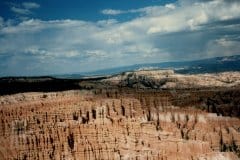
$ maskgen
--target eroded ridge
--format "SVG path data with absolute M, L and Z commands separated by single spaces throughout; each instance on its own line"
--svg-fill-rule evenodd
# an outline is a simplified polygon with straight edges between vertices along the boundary
M 119 96 L 113 97 L 96 95 L 89 91 L 65 91 L 67 92 L 45 93 L 30 93 L 18 94 L 10 96 L 2 96 L 0 99 L 0 159 L 91 159 L 130 159 L 189 160 L 218 160 L 222 159 L 237 160 L 240 155 L 240 118 L 218 116 L 216 113 L 210 113 L 191 107 L 182 108 L 173 105 L 167 96 L 158 97 L 157 99 L 150 96 L 144 99 L 136 96 Z

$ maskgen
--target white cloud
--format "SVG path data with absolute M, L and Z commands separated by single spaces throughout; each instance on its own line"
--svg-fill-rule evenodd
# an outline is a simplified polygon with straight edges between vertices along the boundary
M 124 12 L 125 11 L 117 10 L 110 9 L 106 9 L 101 11 L 102 13 L 103 14 L 110 15 L 114 15 L 123 14 Z
M 113 25 L 118 23 L 119 22 L 115 19 L 109 19 L 107 20 L 103 20 L 97 21 L 97 24 L 100 26 L 104 26 L 104 27 Z
M 29 9 L 33 9 L 41 7 L 40 6 L 40 5 L 34 2 L 23 2 L 22 4 L 24 8 Z
M 235 41 L 228 40 L 225 38 L 221 38 L 216 40 L 215 39 L 216 44 L 217 44 L 223 47 L 232 47 L 237 45 L 238 43 Z
M 75 50 L 69 50 L 71 51 L 67 51 L 66 55 L 65 53 L 66 57 L 68 57 L 69 58 L 78 56 L 80 54 L 79 51 Z
M 209 22 L 232 19 L 240 17 L 240 2 L 234 2 L 230 3 L 226 1 L 222 0 L 218 0 L 216 1 L 199 2 L 190 5 L 190 1 L 183 3 L 182 1 L 178 3 L 174 4 L 167 4 L 164 6 L 152 6 L 138 9 L 126 10 L 127 11 L 121 10 L 113 10 L 111 9 L 105 10 L 104 14 L 110 14 L 115 15 L 119 14 L 136 13 L 146 13 L 142 17 L 133 20 L 129 22 L 129 24 L 138 23 L 139 25 L 135 27 L 148 28 L 146 32 L 150 34 L 154 33 L 158 33 L 175 32 L 183 30 L 194 30 L 199 29 L 200 26 Z
M 165 7 L 171 9 L 175 9 L 176 8 L 174 4 L 166 4 Z
M 39 49 L 39 48 L 35 46 L 30 46 L 32 47 L 29 47 L 25 49 L 25 53 L 35 55 L 44 55 L 48 52 L 47 51 L 43 49 Z
M 4 20 L 0 15 L 0 30 L 4 25 Z
M 11 6 L 11 11 L 15 12 L 14 13 L 26 15 L 31 14 L 30 10 L 23 8 L 18 8 L 14 6 L 12 8 Z
M 102 10 L 101 13 L 107 15 L 117 15 L 124 14 L 139 13 L 145 15 L 157 15 L 165 13 L 170 10 L 171 10 L 175 9 L 175 5 L 173 4 L 167 4 L 164 6 L 150 6 L 142 8 L 137 9 L 123 10 L 107 9 Z
M 221 38 L 213 40 L 210 41 L 207 46 L 206 51 L 212 57 L 217 55 L 221 53 L 221 54 L 225 56 L 234 55 L 238 54 L 239 56 L 240 45 L 240 41 L 235 41 L 237 40 L 230 39 L 226 37 L 221 37 Z
M 238 3 L 227 3 L 223 1 L 219 0 L 221 1 L 213 1 L 202 3 L 195 3 L 195 5 L 191 6 L 183 6 L 171 12 L 170 14 L 157 17 L 151 18 L 150 19 L 152 26 L 148 31 L 148 33 L 154 33 L 171 32 L 175 32 L 183 30 L 192 30 L 197 29 L 201 27 L 201 25 L 211 22 L 231 19 L 240 17 L 240 4 Z
M 140 16 L 129 21 L 123 22 L 119 22 L 115 19 L 96 21 L 98 22 L 90 22 L 78 20 L 56 20 L 46 21 L 35 19 L 26 20 L 16 25 L 12 24 L 5 25 L 4 20 L 0 18 L 0 51 L 0 55 L 8 54 L 13 57 L 17 55 L 21 55 L 27 57 L 32 57 L 37 62 L 46 64 L 57 66 L 62 69 L 64 65 L 68 67 L 63 70 L 74 72 L 74 71 L 91 70 L 122 65 L 127 65 L 135 63 L 157 62 L 171 60 L 176 60 L 180 57 L 189 57 L 194 58 L 214 55 L 219 56 L 220 52 L 225 52 L 228 54 L 235 54 L 238 50 L 230 48 L 237 48 L 236 45 L 240 45 L 238 40 L 233 40 L 229 37 L 224 39 L 218 34 L 226 30 L 234 32 L 236 30 L 229 29 L 222 25 L 218 26 L 217 30 L 210 30 L 207 25 L 212 25 L 217 22 L 240 18 L 240 3 L 235 2 L 230 3 L 220 0 L 216 1 L 199 2 L 192 5 L 183 5 L 179 2 L 162 6 L 153 6 L 126 11 L 106 10 L 105 13 L 114 15 L 126 13 L 145 13 Z M 16 64 L 21 63 L 23 61 L 15 61 Z
M 12 6 L 10 8 L 11 11 L 17 14 L 22 15 L 28 15 L 32 14 L 32 11 L 30 10 L 36 9 L 40 7 L 40 5 L 34 2 L 23 2 L 22 4 L 18 4 L 12 3 Z
M 87 50 L 85 51 L 87 56 L 97 58 L 102 58 L 107 57 L 107 55 L 106 51 L 102 50 Z

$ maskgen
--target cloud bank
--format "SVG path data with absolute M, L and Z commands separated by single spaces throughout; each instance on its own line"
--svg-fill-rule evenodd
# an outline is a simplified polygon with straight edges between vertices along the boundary
M 114 16 L 125 14 L 140 14 L 135 18 L 124 22 L 120 22 L 116 19 L 108 19 L 95 22 L 91 22 L 67 19 L 63 20 L 52 20 L 46 21 L 38 19 L 32 19 L 24 20 L 16 24 L 8 24 L 4 19 L 0 17 L 0 56 L 2 60 L 0 64 L 0 75 L 19 75 L 26 74 L 28 75 L 87 71 L 139 63 L 144 63 L 170 61 L 198 59 L 203 58 L 239 54 L 240 46 L 240 2 L 219 0 L 209 1 L 191 1 L 178 1 L 172 4 L 167 4 L 163 6 L 152 6 L 143 8 L 128 10 L 122 10 L 106 9 L 100 12 L 102 14 Z M 23 3 L 24 9 L 28 10 L 41 7 L 34 3 Z M 25 14 L 24 11 L 18 10 L 18 14 Z M 16 68 L 20 68 L 22 71 L 16 73 Z

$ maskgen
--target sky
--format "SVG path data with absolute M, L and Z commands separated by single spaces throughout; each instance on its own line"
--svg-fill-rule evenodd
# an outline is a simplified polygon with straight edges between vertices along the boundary
M 240 0 L 67 0 L 40 0 L 36 1 L 18 0 L 0 0 L 0 76 L 29 76 L 59 74 L 70 73 L 78 73 L 143 63 L 154 63 L 172 61 L 182 61 L 199 59 L 222 56 L 239 55 L 240 47 Z

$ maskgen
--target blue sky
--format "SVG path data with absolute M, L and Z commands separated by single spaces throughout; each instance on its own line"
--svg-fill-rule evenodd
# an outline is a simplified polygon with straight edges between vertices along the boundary
M 58 0 L 41 0 L 35 1 L 13 0 L 4 0 L 0 2 L 0 76 L 45 75 L 51 74 L 72 73 L 91 71 L 107 68 L 143 63 L 152 63 L 170 61 L 177 61 L 199 59 L 211 57 L 234 55 L 239 54 L 240 46 L 240 2 L 236 0 L 153 0 L 75 0 L 68 1 Z

